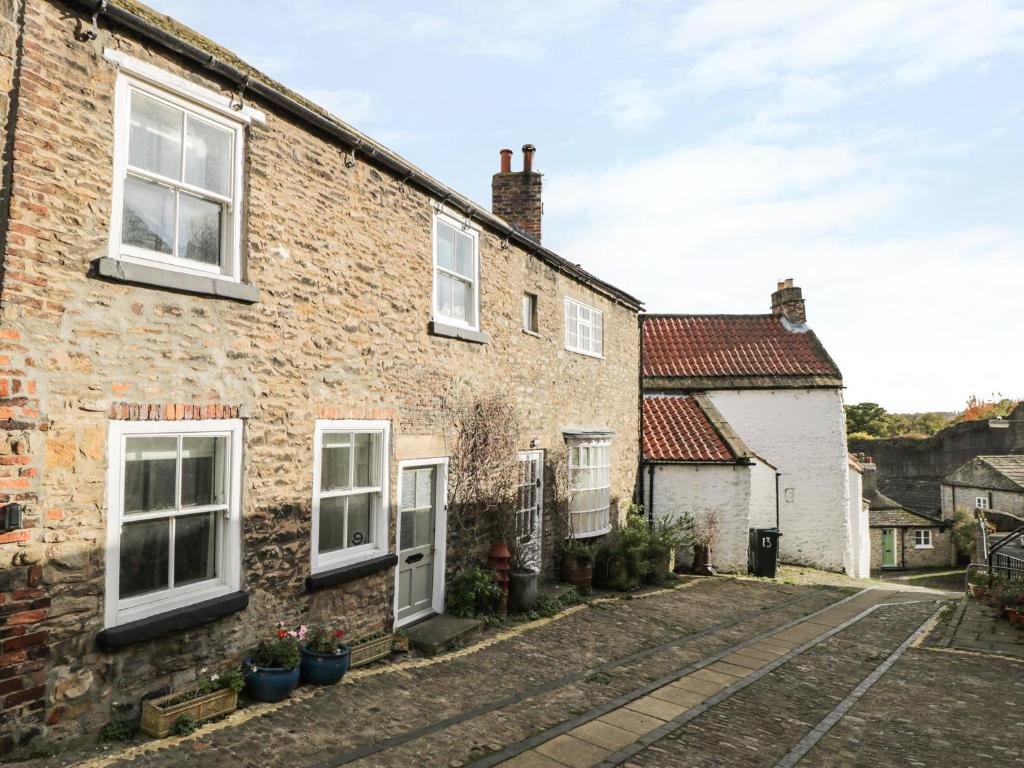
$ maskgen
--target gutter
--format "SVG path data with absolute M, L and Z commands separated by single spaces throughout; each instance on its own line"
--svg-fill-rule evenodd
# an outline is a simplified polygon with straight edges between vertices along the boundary
M 279 88 L 257 79 L 201 48 L 156 25 L 137 14 L 104 0 L 66 0 L 69 4 L 79 7 L 95 19 L 102 17 L 201 66 L 208 73 L 223 78 L 242 91 L 251 93 L 308 124 L 339 140 L 354 151 L 360 150 L 372 161 L 395 173 L 405 183 L 413 185 L 450 207 L 457 209 L 468 218 L 488 226 L 550 266 L 616 303 L 638 312 L 642 309 L 642 301 L 595 277 L 522 233 L 489 211 L 482 208 L 371 138 L 337 119 L 331 119 L 311 109 Z

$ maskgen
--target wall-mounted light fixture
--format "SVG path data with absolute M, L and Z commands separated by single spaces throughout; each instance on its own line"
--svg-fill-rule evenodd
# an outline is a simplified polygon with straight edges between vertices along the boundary
M 540 443 L 539 440 L 535 439 L 531 439 L 529 443 L 529 448 L 534 449 L 538 447 Z
M 10 531 L 22 528 L 22 517 L 23 507 L 17 503 L 9 503 L 0 510 L 0 525 L 2 525 L 3 531 Z

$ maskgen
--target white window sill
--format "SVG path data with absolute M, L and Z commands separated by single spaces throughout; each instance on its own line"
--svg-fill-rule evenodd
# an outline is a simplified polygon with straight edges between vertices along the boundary
M 259 289 L 249 284 L 211 275 L 207 276 L 179 271 L 165 267 L 145 265 L 132 261 L 107 257 L 103 257 L 95 261 L 95 272 L 96 276 L 116 281 L 235 300 L 246 303 L 255 303 L 259 301 L 260 293 Z
M 334 556 L 326 555 L 320 555 L 311 569 L 311 575 L 318 575 L 335 570 L 352 566 L 357 566 L 364 563 L 389 554 L 386 549 L 372 548 L 365 545 L 367 549 L 360 549 L 354 552 Z
M 543 338 L 539 332 L 533 331 L 525 328 L 521 330 L 523 334 L 537 338 Z
M 914 550 L 921 549 L 934 549 L 934 545 L 914 545 Z
M 566 351 L 588 357 L 596 359 L 604 359 L 604 355 L 578 349 L 566 346 Z
M 221 583 L 217 583 L 173 596 L 154 597 L 150 596 L 140 596 L 137 600 L 146 600 L 131 606 L 131 597 L 127 601 L 130 607 L 122 607 L 118 609 L 116 623 L 110 626 L 119 626 L 149 618 L 209 601 L 232 593 L 237 590 L 237 586 Z
M 583 533 L 574 533 L 569 538 L 574 540 L 592 538 L 607 534 L 612 530 L 610 525 L 594 531 Z
M 457 339 L 470 342 L 484 344 L 490 341 L 489 335 L 476 329 L 461 325 L 454 325 L 447 321 L 442 319 L 438 320 L 436 319 L 429 322 L 428 331 L 431 335 Z

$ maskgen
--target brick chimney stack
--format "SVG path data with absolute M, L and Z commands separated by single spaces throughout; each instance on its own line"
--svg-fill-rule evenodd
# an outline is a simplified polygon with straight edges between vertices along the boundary
M 530 144 L 523 145 L 523 171 L 514 173 L 511 169 L 512 149 L 501 149 L 500 171 L 492 177 L 492 212 L 537 241 L 541 241 L 541 223 L 543 210 L 542 197 L 542 175 L 533 169 L 533 161 L 536 148 Z
M 806 323 L 806 310 L 801 288 L 794 286 L 794 278 L 789 278 L 778 282 L 777 289 L 772 295 L 772 314 L 777 317 L 785 317 L 792 325 L 802 325 Z

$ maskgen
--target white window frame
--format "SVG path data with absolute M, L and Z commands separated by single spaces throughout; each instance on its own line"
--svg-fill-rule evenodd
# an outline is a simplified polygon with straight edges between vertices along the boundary
M 604 357 L 604 326 L 603 311 L 580 301 L 566 296 L 564 306 L 565 350 L 600 359 Z M 578 313 L 581 308 L 600 317 L 600 350 L 598 351 L 594 332 L 598 325 L 591 320 L 584 323 L 590 330 L 589 336 L 590 342 L 589 347 L 582 347 L 579 343 L 579 328 L 581 324 Z M 570 306 L 575 306 L 577 309 L 576 334 L 570 334 Z M 570 339 L 572 335 L 576 335 L 577 343 L 573 344 Z
M 601 510 L 598 508 L 587 510 L 571 510 L 572 495 L 578 491 L 606 489 L 608 502 L 605 508 L 606 524 L 594 530 L 582 532 L 578 530 L 575 524 L 571 522 L 572 531 L 570 538 L 577 539 L 590 538 L 606 534 L 611 531 L 611 499 L 610 495 L 612 454 L 612 440 L 608 438 L 589 438 L 568 440 L 569 486 L 569 505 L 568 514 L 571 521 L 577 516 Z M 574 488 L 572 482 L 572 473 L 574 469 L 595 469 L 602 468 L 607 469 L 608 477 L 608 485 L 592 486 L 585 488 Z M 596 466 L 591 463 L 585 467 L 574 465 L 573 460 L 573 448 L 590 448 L 593 447 L 607 447 L 608 464 Z
M 115 87 L 113 193 L 108 254 L 110 258 L 160 268 L 191 275 L 198 275 L 240 283 L 242 278 L 241 258 L 243 213 L 245 129 L 250 117 L 222 108 L 223 97 L 211 91 L 204 99 L 207 90 L 194 85 L 187 89 L 180 87 L 173 76 L 158 77 L 153 68 L 132 67 L 122 63 Z M 221 247 L 222 261 L 221 265 L 205 265 L 196 261 L 156 252 L 121 243 L 126 179 L 129 175 L 128 158 L 132 91 L 136 91 L 232 133 L 232 162 L 231 185 L 228 195 L 222 196 L 178 180 L 166 179 L 155 173 L 136 169 L 131 171 L 132 176 L 160 183 L 182 192 L 192 192 L 203 199 L 224 204 Z
M 479 332 L 481 325 L 480 281 L 481 264 L 480 243 L 480 232 L 476 227 L 442 212 L 435 210 L 432 219 L 432 266 L 431 296 L 432 318 L 436 322 Z M 473 242 L 474 263 L 472 289 L 473 314 L 474 322 L 469 324 L 463 320 L 442 314 L 439 307 L 437 285 L 439 271 L 447 274 L 464 283 L 467 277 L 438 266 L 438 226 L 439 222 L 445 224 L 470 237 Z
M 990 504 L 988 496 L 976 496 L 975 501 L 975 509 L 980 510 L 990 510 Z
M 932 532 L 930 529 L 914 529 L 914 549 L 934 549 Z
M 315 574 L 364 561 L 389 553 L 390 458 L 390 422 L 386 420 L 336 420 L 318 419 L 315 424 L 313 472 L 311 573 Z M 319 521 L 321 498 L 379 491 L 377 487 L 347 489 L 341 492 L 321 492 L 321 486 L 323 434 L 333 432 L 358 433 L 381 433 L 381 441 L 379 501 L 371 512 L 375 540 L 367 544 L 343 549 L 320 555 L 319 550 Z
M 107 532 L 105 576 L 105 627 L 112 627 L 191 605 L 238 591 L 241 583 L 241 492 L 243 437 L 242 419 L 216 420 L 149 422 L 111 421 L 108 434 L 107 510 Z M 218 579 L 201 582 L 177 589 L 161 590 L 124 599 L 119 598 L 120 536 L 122 524 L 130 520 L 146 520 L 147 514 L 125 516 L 123 512 L 125 442 L 128 437 L 165 436 L 172 435 L 195 436 L 228 436 L 229 458 L 226 510 L 222 514 L 219 536 L 222 543 L 218 555 Z M 199 507 L 188 514 L 203 510 Z

